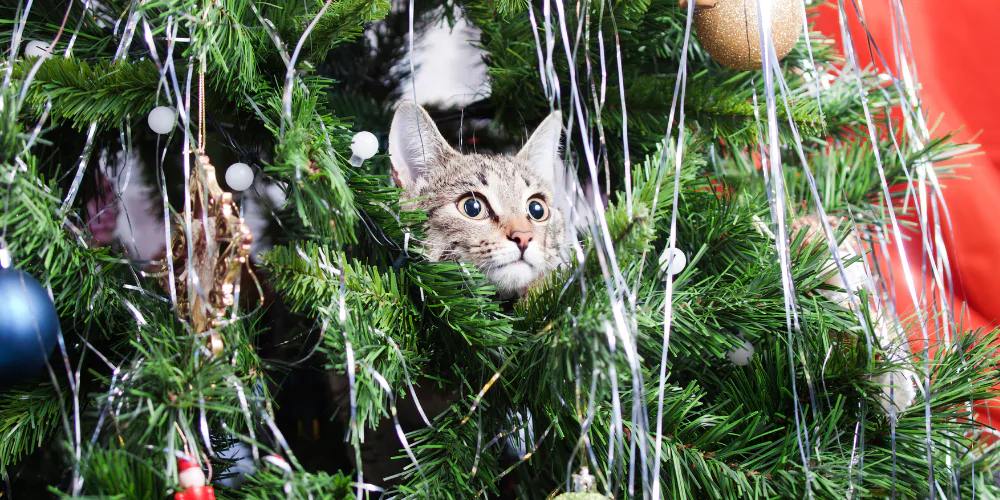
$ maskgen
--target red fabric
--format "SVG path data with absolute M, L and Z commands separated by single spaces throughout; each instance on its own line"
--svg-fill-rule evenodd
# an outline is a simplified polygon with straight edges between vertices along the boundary
M 993 215 L 1000 192 L 1000 68 L 993 60 L 995 28 L 1000 22 L 1000 3 L 977 0 L 954 0 L 950 2 L 927 0 L 909 0 L 904 3 L 924 105 L 930 127 L 940 119 L 937 134 L 961 129 L 955 140 L 981 143 L 985 154 L 959 162 L 970 165 L 958 173 L 966 179 L 947 180 L 944 196 L 951 214 L 952 239 L 946 238 L 958 302 L 955 307 L 965 329 L 994 328 L 1000 315 L 1000 293 L 996 292 L 996 264 L 1000 258 L 1000 220 Z M 893 65 L 894 56 L 889 1 L 856 1 L 865 14 L 865 22 L 886 61 Z M 842 45 L 838 16 L 835 7 L 824 5 L 819 10 L 816 28 Z M 864 32 L 858 20 L 851 21 L 852 37 L 862 65 L 872 63 Z M 921 253 L 919 239 L 913 238 L 906 246 L 914 278 L 920 279 L 919 261 Z M 995 428 L 1000 423 L 1000 403 L 993 400 L 978 417 Z M 900 312 L 914 310 L 903 280 L 897 279 L 896 287 Z M 902 269 L 898 253 L 892 256 L 894 269 Z M 850 2 L 846 2 L 849 20 L 856 17 Z

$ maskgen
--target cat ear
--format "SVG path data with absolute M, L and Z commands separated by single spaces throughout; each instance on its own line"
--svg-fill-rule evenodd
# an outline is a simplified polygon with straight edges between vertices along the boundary
M 538 127 L 518 154 L 516 159 L 528 165 L 533 172 L 549 182 L 553 182 L 557 166 L 561 165 L 560 155 L 560 142 L 562 131 L 562 123 L 561 114 L 557 111 L 549 115 Z
M 389 150 L 394 176 L 399 187 L 412 194 L 416 194 L 426 185 L 428 173 L 447 161 L 452 156 L 457 154 L 447 143 L 426 111 L 420 106 L 412 102 L 403 102 L 398 106 L 391 125 L 389 137 Z

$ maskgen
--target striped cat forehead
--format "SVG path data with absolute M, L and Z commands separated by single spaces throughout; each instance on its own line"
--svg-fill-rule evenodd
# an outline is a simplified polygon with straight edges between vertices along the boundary
M 553 188 L 548 179 L 541 178 L 529 168 L 510 157 L 502 156 L 491 156 L 472 154 L 456 158 L 433 175 L 430 184 L 436 187 L 436 191 L 458 191 L 488 187 L 500 189 L 524 189 L 549 192 Z

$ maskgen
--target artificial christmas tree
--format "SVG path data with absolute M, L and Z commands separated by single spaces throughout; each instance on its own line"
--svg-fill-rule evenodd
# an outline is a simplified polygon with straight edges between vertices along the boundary
M 691 35 L 695 4 L 673 1 L 564 4 L 561 0 L 428 2 L 412 5 L 363 0 L 292 1 L 196 0 L 71 2 L 38 0 L 0 7 L 8 24 L 0 70 L 0 249 L 50 293 L 61 323 L 61 343 L 44 370 L 0 389 L 0 471 L 8 493 L 31 498 L 52 490 L 67 496 L 159 498 L 207 487 L 219 498 L 345 498 L 389 496 L 419 498 L 548 498 L 565 493 L 652 498 L 950 497 L 1000 494 L 993 480 L 997 456 L 970 414 L 973 403 L 993 396 L 996 333 L 963 331 L 950 308 L 943 239 L 947 233 L 937 183 L 971 147 L 929 135 L 905 50 L 893 75 L 858 69 L 851 47 L 842 61 L 816 32 L 806 36 L 779 62 L 766 15 L 755 22 L 762 71 L 738 71 L 716 63 Z M 580 180 L 579 207 L 538 198 L 527 210 L 541 223 L 552 209 L 571 214 L 578 233 L 561 266 L 508 298 L 476 266 L 429 252 L 428 218 L 397 186 L 386 147 L 395 100 L 412 95 L 404 58 L 424 28 L 459 15 L 478 27 L 491 94 L 458 110 L 428 106 L 442 137 L 460 139 L 457 152 L 513 153 L 546 116 L 564 123 L 556 149 Z M 149 187 L 164 249 L 159 255 L 137 255 L 128 242 L 102 247 L 91 224 L 105 177 L 113 178 L 119 195 L 133 182 Z M 908 235 L 908 224 L 921 226 L 926 266 L 935 271 L 933 284 L 894 275 L 876 255 Z M 237 453 L 257 466 L 243 486 L 187 484 L 177 462 L 215 482 L 235 470 Z M 402 472 L 393 478 L 361 476 L 374 440 Z M 905 280 L 920 310 L 896 311 L 890 291 L 893 279 Z M 271 225 L 252 236 L 240 214 L 260 205 Z M 224 192 L 226 171 L 211 167 L 244 164 L 233 178 L 246 191 Z M 256 255 L 249 244 L 266 239 L 274 246 Z M 839 5 L 844 22 L 855 10 Z M 586 488 L 570 482 L 587 475 Z

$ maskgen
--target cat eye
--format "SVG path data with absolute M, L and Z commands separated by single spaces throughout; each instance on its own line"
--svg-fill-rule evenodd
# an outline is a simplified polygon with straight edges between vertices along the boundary
M 543 221 L 547 219 L 549 215 L 549 210 L 544 201 L 538 198 L 531 198 L 527 204 L 527 210 L 529 217 L 536 221 Z
M 464 197 L 457 202 L 457 207 L 462 214 L 473 219 L 483 219 L 489 214 L 484 202 L 485 198 L 481 195 L 475 194 L 471 194 Z

